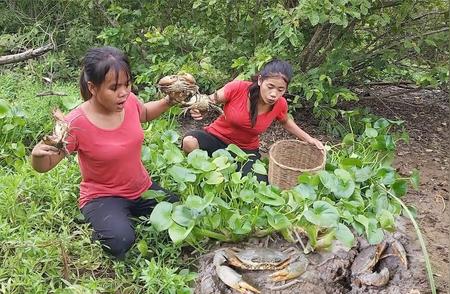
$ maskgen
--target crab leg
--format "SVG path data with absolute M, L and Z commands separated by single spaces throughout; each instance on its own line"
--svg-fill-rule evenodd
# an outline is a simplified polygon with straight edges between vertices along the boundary
M 242 279 L 242 275 L 239 274 L 232 269 L 230 267 L 221 265 L 222 266 L 216 266 L 216 270 L 217 274 L 221 281 L 223 281 L 225 284 L 241 293 L 246 294 L 262 293 L 260 291 L 249 284 Z

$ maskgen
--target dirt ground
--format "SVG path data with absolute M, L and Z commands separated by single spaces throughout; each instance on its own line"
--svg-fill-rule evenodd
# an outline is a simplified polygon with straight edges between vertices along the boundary
M 436 286 L 438 293 L 449 293 L 449 287 L 449 187 L 449 161 L 448 152 L 449 132 L 449 100 L 448 93 L 441 91 L 422 90 L 418 92 L 383 98 L 379 98 L 387 95 L 392 92 L 404 91 L 404 88 L 390 87 L 382 87 L 360 90 L 361 100 L 352 105 L 367 107 L 376 115 L 389 119 L 400 119 L 405 121 L 405 125 L 410 137 L 409 144 L 402 143 L 397 148 L 397 154 L 395 166 L 401 175 L 409 176 L 412 169 L 418 169 L 421 177 L 420 190 L 416 191 L 410 189 L 403 200 L 417 209 L 417 220 L 425 240 L 433 269 Z M 416 289 L 423 293 L 430 293 L 420 248 L 412 224 L 407 221 L 403 226 L 411 244 L 407 251 L 410 259 L 420 257 L 410 265 L 416 268 L 414 276 Z M 325 142 L 334 140 L 328 137 L 319 130 L 317 121 L 312 117 L 309 110 L 303 109 L 295 115 L 294 119 L 307 133 Z M 271 144 L 278 140 L 292 137 L 277 124 L 273 124 L 261 138 L 261 152 L 266 152 Z M 201 127 L 211 121 L 214 117 L 207 116 L 202 122 L 196 122 L 189 118 L 181 118 L 182 132 Z M 372 290 L 371 293 L 395 293 L 391 292 Z M 408 293 L 412 288 L 405 292 L 406 288 L 402 288 L 398 293 Z M 336 289 L 336 291 L 327 292 L 346 293 Z

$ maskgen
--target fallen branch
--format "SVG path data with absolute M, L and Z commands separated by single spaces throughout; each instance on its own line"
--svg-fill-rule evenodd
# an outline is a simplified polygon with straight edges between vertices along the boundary
M 47 45 L 35 49 L 31 49 L 21 53 L 3 56 L 0 57 L 0 65 L 15 63 L 19 62 L 36 57 L 40 56 L 51 50 L 55 48 L 53 44 L 47 44 Z
M 66 93 L 50 91 L 46 91 L 44 92 L 43 92 L 36 94 L 37 97 L 46 96 L 67 96 L 67 94 Z

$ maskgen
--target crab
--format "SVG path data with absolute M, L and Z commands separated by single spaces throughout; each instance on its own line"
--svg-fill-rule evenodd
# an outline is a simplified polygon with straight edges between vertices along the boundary
M 373 268 L 377 265 L 380 260 L 389 256 L 397 256 L 404 267 L 408 268 L 408 263 L 405 250 L 402 244 L 397 240 L 388 241 L 383 241 L 376 245 L 372 245 L 365 248 L 357 255 L 351 267 L 352 281 L 355 285 L 359 286 L 364 285 L 380 287 L 386 285 L 389 280 L 389 270 L 385 267 L 378 272 L 373 272 Z M 389 254 L 383 254 L 388 246 L 388 242 L 392 252 Z
M 68 153 L 66 148 L 67 142 L 66 140 L 69 135 L 70 124 L 64 120 L 64 114 L 58 109 L 53 109 L 52 115 L 55 121 L 55 125 L 53 129 L 53 135 L 46 135 L 43 137 L 43 141 L 45 144 L 53 146 L 66 153 Z
M 300 276 L 305 272 L 309 263 L 308 259 L 293 248 L 295 252 L 287 252 L 293 250 L 280 251 L 268 248 L 251 248 L 247 249 L 231 248 L 224 248 L 219 250 L 215 253 L 213 261 L 217 275 L 222 282 L 241 293 L 250 294 L 262 292 L 242 279 L 242 276 L 226 264 L 236 267 L 249 270 L 277 270 L 268 276 L 275 282 L 289 280 Z
M 159 80 L 158 85 L 159 90 L 165 94 L 169 96 L 169 100 L 176 103 L 180 103 L 184 101 L 188 98 L 198 93 L 198 87 L 195 79 L 190 73 L 184 73 L 186 74 L 172 75 L 165 76 Z
M 186 102 L 187 101 L 180 102 L 183 107 L 183 112 L 185 115 L 187 111 L 191 109 L 195 109 L 201 112 L 205 112 L 209 110 L 210 108 L 222 114 L 224 113 L 222 109 L 210 100 L 208 95 L 202 94 L 195 94 Z

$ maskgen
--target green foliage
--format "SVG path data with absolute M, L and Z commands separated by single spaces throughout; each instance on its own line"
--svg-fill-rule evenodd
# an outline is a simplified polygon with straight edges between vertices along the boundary
M 331 246 L 333 238 L 337 238 L 350 247 L 353 243 L 355 234 L 364 235 L 371 244 L 375 244 L 383 240 L 384 230 L 391 231 L 395 230 L 395 217 L 402 213 L 402 209 L 397 200 L 389 196 L 403 197 L 406 193 L 408 182 L 417 187 L 418 175 L 414 174 L 411 178 L 401 177 L 391 166 L 397 142 L 405 139 L 400 133 L 391 130 L 399 130 L 403 122 L 369 117 L 355 120 L 355 125 L 350 125 L 351 132 L 344 137 L 342 143 L 328 148 L 326 169 L 315 174 L 304 173 L 299 177 L 297 186 L 290 190 L 282 191 L 275 187 L 257 182 L 253 175 L 242 176 L 242 172 L 236 169 L 238 163 L 243 163 L 248 160 L 248 155 L 234 145 L 230 145 L 226 150 L 216 151 L 211 158 L 203 150 L 195 150 L 185 157 L 176 144 L 179 138 L 177 134 L 171 130 L 167 131 L 164 123 L 156 122 L 146 132 L 147 142 L 143 158 L 146 165 L 166 188 L 176 191 L 182 197 L 180 202 L 172 204 L 164 201 L 161 196 L 153 193 L 146 196 L 160 200 L 148 220 L 157 231 L 167 231 L 172 241 L 177 244 L 187 243 L 195 246 L 206 238 L 211 238 L 223 241 L 239 241 L 251 235 L 262 236 L 278 231 L 289 241 L 295 241 L 292 232 L 300 228 L 308 234 L 310 246 L 315 249 Z M 257 167 L 262 173 L 266 173 L 264 163 L 258 162 Z M 353 112 L 346 112 L 350 124 L 355 117 Z

